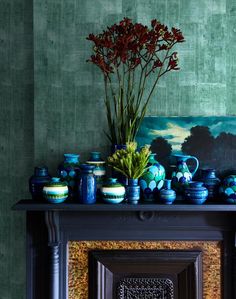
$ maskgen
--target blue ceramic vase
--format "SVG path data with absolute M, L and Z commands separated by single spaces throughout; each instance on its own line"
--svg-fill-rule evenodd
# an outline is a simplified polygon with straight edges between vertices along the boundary
M 208 197 L 209 201 L 213 201 L 217 199 L 219 200 L 219 193 L 220 179 L 216 177 L 216 173 L 215 169 L 202 169 L 201 172 L 201 180 L 204 184 L 204 185 L 208 190 Z
M 78 171 L 80 163 L 79 158 L 81 157 L 77 154 L 64 154 L 64 161 L 59 165 L 58 170 L 58 174 L 62 181 L 64 181 L 67 183 L 69 190 L 69 195 L 70 197 L 74 197 L 75 195 L 76 175 L 77 170 Z
M 29 190 L 32 196 L 32 199 L 35 200 L 43 200 L 43 186 L 50 182 L 51 178 L 51 177 L 48 172 L 48 168 L 44 166 L 42 167 L 35 167 L 34 170 L 34 175 L 31 176 L 29 180 Z
M 126 198 L 128 203 L 133 204 L 138 204 L 138 203 L 140 199 L 140 186 L 138 184 L 138 179 L 128 179 L 128 186 L 126 186 Z
M 223 179 L 221 186 L 220 184 L 219 192 L 221 196 L 227 203 L 234 204 L 236 203 L 236 175 L 230 175 Z
M 208 195 L 208 191 L 206 187 L 203 186 L 203 182 L 194 181 L 190 181 L 188 186 L 186 186 L 185 191 L 185 196 L 186 200 L 190 202 L 190 203 L 197 204 L 199 205 L 204 203 L 206 200 Z
M 98 196 L 100 196 L 101 192 L 101 188 L 105 180 L 106 173 L 105 162 L 101 157 L 101 153 L 99 152 L 91 152 L 90 154 L 90 158 L 87 162 L 86 160 L 86 164 L 92 165 L 95 167 L 93 171 L 94 174 L 96 179 L 97 193 Z
M 199 165 L 199 162 L 197 158 L 193 156 L 181 155 L 173 155 L 173 156 L 176 160 L 176 166 L 173 172 L 172 173 L 172 185 L 174 190 L 179 194 L 183 194 L 185 187 L 188 186 L 189 182 L 193 180 L 192 179 L 198 169 Z M 190 159 L 194 160 L 196 165 L 193 171 L 190 171 L 187 164 L 187 160 L 191 160 Z
M 171 180 L 164 179 L 164 185 L 162 189 L 160 190 L 159 199 L 160 203 L 167 204 L 172 204 L 176 198 L 176 193 L 175 191 L 171 189 Z
M 149 160 L 149 162 L 147 166 L 148 168 L 146 172 L 141 176 L 139 180 L 139 184 L 141 188 L 141 192 L 143 200 L 146 201 L 150 202 L 154 201 L 158 198 L 159 192 L 159 190 L 163 187 L 165 176 L 165 170 L 163 166 L 156 160 L 155 159 L 155 155 L 157 154 L 151 154 Z
M 61 183 L 60 178 L 54 177 L 50 180 L 52 181 L 48 183 L 43 187 L 43 193 L 44 197 L 47 201 L 51 203 L 58 204 L 63 202 L 67 199 L 68 195 L 68 187 L 66 183 L 67 182 L 62 182 Z
M 93 175 L 93 171 L 95 167 L 92 165 L 85 164 L 81 164 L 80 167 L 79 184 L 78 189 L 79 199 L 80 203 L 85 204 L 94 204 L 96 201 L 96 179 L 94 173 Z
M 125 187 L 121 184 L 118 182 L 117 178 L 108 178 L 106 182 L 104 184 L 101 189 L 101 193 L 103 200 L 107 203 L 116 204 L 120 203 L 124 200 L 125 196 Z

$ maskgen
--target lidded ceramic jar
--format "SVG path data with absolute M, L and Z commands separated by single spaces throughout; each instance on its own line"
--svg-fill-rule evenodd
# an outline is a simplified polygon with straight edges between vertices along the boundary
M 162 189 L 160 191 L 159 197 L 159 201 L 164 204 L 172 204 L 176 198 L 176 193 L 175 191 L 171 189 L 171 180 L 165 179 L 164 181 L 164 185 Z
M 50 182 L 51 178 L 51 177 L 48 172 L 48 168 L 45 166 L 41 166 L 43 167 L 35 167 L 34 170 L 34 175 L 31 176 L 29 180 L 29 189 L 32 196 L 32 199 L 37 200 L 42 200 L 43 198 L 43 189 L 44 185 Z
M 86 161 L 86 164 L 93 165 L 94 167 L 93 173 L 94 173 L 96 180 L 97 187 L 97 191 L 98 195 L 100 194 L 100 190 L 105 180 L 106 170 L 105 166 L 105 162 L 101 157 L 101 153 L 99 152 L 91 152 L 90 155 L 90 157 L 88 161 Z
M 67 184 L 69 189 L 69 193 L 70 197 L 74 197 L 75 195 L 76 174 L 76 173 L 79 168 L 80 162 L 79 160 L 80 156 L 81 155 L 75 154 L 67 153 L 65 154 L 64 155 L 64 161 L 59 165 L 58 170 L 58 174 L 62 181 L 65 181 Z
M 61 179 L 57 177 L 52 177 L 51 182 L 47 183 L 43 188 L 43 195 L 45 199 L 51 203 L 61 203 L 65 201 L 67 199 L 68 195 L 68 187 L 66 183 L 59 180 Z
M 236 202 L 236 175 L 230 175 L 223 179 L 221 186 L 220 184 L 219 192 L 221 196 L 227 203 L 231 203 L 235 204 Z
M 194 181 L 190 181 L 188 186 L 186 186 L 184 194 L 185 194 L 185 198 L 190 202 L 194 204 L 203 204 L 206 200 L 208 195 L 208 191 L 206 187 L 203 186 L 203 182 Z
M 155 159 L 156 153 L 155 155 L 154 153 L 150 155 L 149 160 L 147 167 L 148 168 L 146 172 L 140 177 L 139 182 L 141 189 L 142 196 L 144 201 L 154 201 L 157 199 L 159 191 L 163 186 L 165 177 L 165 170 L 163 166 Z
M 108 178 L 108 179 L 102 187 L 101 190 L 102 197 L 104 201 L 108 203 L 117 204 L 123 201 L 125 197 L 125 187 L 121 184 L 119 183 L 117 178 Z
M 216 177 L 216 173 L 215 169 L 201 169 L 201 180 L 204 184 L 204 185 L 208 190 L 208 199 L 212 201 L 215 199 L 217 199 L 217 197 L 219 194 L 220 179 Z

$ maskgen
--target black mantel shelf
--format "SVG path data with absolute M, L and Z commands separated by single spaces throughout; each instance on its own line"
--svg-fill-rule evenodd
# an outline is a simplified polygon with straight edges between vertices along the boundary
M 13 210 L 26 211 L 56 211 L 95 212 L 123 212 L 141 211 L 166 212 L 228 212 L 236 212 L 236 205 L 224 204 L 204 204 L 200 205 L 188 204 L 177 204 L 167 205 L 157 204 L 141 203 L 136 205 L 126 204 L 127 203 L 119 204 L 108 204 L 102 203 L 87 205 L 76 203 L 63 203 L 59 204 L 41 203 L 30 200 L 21 200 L 12 207 Z
M 220 242 L 222 249 L 222 282 L 223 288 L 222 299 L 236 299 L 236 289 L 235 285 L 236 275 L 236 205 L 224 204 L 209 204 L 197 205 L 176 203 L 172 205 L 164 205 L 156 203 L 142 203 L 134 205 L 124 203 L 120 204 L 109 204 L 101 203 L 86 205 L 75 202 L 67 202 L 59 204 L 53 204 L 26 199 L 21 200 L 11 208 L 15 211 L 26 211 L 27 243 L 27 299 L 68 299 L 68 241 L 90 240 L 155 241 L 161 240 L 178 241 L 215 241 Z M 89 299 L 112 299 L 109 297 L 89 296 Z M 190 299 L 202 299 L 202 295 L 196 296 Z

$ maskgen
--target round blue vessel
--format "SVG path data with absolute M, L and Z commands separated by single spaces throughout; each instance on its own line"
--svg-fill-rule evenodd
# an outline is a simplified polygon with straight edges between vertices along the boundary
M 31 176 L 29 180 L 29 190 L 32 196 L 32 199 L 37 200 L 43 200 L 43 186 L 50 182 L 51 178 L 51 177 L 48 172 L 48 168 L 45 166 L 41 166 L 43 167 L 35 167 L 34 170 L 34 175 Z
M 191 182 L 189 182 L 189 184 L 185 189 L 185 197 L 190 203 L 197 204 L 202 204 L 206 201 L 208 194 L 208 189 L 203 186 L 203 182 L 193 181 Z

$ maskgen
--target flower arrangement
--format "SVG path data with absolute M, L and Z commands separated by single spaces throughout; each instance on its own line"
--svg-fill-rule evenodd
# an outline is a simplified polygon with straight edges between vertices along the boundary
M 177 52 L 171 51 L 175 44 L 183 42 L 184 38 L 180 30 L 175 28 L 168 30 L 168 27 L 156 20 L 151 20 L 151 29 L 139 23 L 133 23 L 131 19 L 125 18 L 118 24 L 115 24 L 105 30 L 101 33 L 96 35 L 91 34 L 86 38 L 94 43 L 93 54 L 88 61 L 98 66 L 102 72 L 104 77 L 105 91 L 105 103 L 109 130 L 106 134 L 112 144 L 123 144 L 134 141 L 139 128 L 146 112 L 148 104 L 160 78 L 165 74 L 171 71 L 179 70 Z M 149 77 L 154 76 L 153 84 L 147 85 Z
M 112 156 L 108 157 L 108 164 L 114 168 L 114 170 L 115 170 L 121 173 L 126 177 L 132 179 L 137 179 L 141 177 L 146 170 L 149 159 L 149 157 L 151 153 L 148 146 L 143 147 L 140 151 L 137 151 L 137 143 L 133 142 L 131 142 L 126 144 L 126 149 L 121 149 L 116 151 Z

